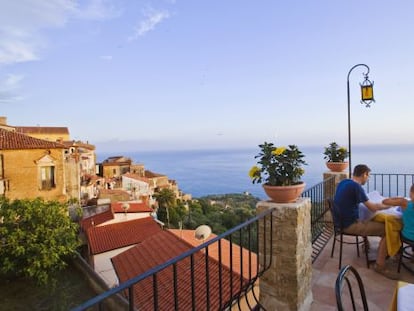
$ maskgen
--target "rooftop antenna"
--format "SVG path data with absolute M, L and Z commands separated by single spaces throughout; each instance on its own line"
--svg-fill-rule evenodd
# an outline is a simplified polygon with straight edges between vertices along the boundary
M 194 234 L 196 239 L 198 240 L 202 240 L 203 242 L 204 243 L 206 239 L 210 236 L 212 232 L 211 228 L 207 225 L 202 225 L 198 227 L 197 227 Z

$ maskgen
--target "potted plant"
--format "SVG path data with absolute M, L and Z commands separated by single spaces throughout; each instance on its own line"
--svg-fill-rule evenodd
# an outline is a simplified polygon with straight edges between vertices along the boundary
M 347 150 L 347 148 L 340 146 L 335 142 L 331 142 L 328 146 L 324 148 L 324 159 L 327 160 L 326 165 L 331 171 L 336 172 L 341 172 L 345 170 L 348 166 L 348 162 L 344 160 L 348 158 L 349 154 Z
M 275 147 L 273 143 L 265 143 L 259 145 L 260 153 L 254 157 L 258 160 L 257 164 L 250 169 L 249 174 L 253 183 L 263 183 L 264 192 L 275 202 L 282 203 L 294 202 L 300 196 L 306 184 L 300 179 L 304 172 L 303 165 L 306 165 L 303 154 L 296 145 L 290 145 L 287 147 Z

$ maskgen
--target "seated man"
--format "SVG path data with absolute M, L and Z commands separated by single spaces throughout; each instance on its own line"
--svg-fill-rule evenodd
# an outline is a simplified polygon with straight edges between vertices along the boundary
M 384 223 L 373 221 L 367 221 L 363 222 L 358 219 L 359 215 L 359 203 L 364 203 L 368 209 L 374 212 L 380 210 L 389 208 L 389 206 L 383 204 L 370 201 L 362 187 L 368 180 L 370 173 L 369 167 L 363 164 L 355 166 L 352 178 L 343 180 L 338 184 L 335 195 L 334 202 L 337 209 L 336 212 L 341 220 L 343 229 L 344 232 L 364 236 L 377 236 L 381 237 L 378 249 L 378 253 L 374 270 L 390 278 L 395 278 L 390 272 L 385 269 L 385 261 L 387 254 Z

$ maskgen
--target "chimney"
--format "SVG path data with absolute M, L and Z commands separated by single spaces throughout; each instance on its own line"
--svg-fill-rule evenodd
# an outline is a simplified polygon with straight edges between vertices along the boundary
M 7 117 L 3 116 L 0 116 L 0 125 L 7 125 Z

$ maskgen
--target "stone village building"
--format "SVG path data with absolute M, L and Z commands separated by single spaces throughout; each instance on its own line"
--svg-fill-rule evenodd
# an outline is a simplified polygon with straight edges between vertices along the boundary
M 47 200 L 53 200 L 66 201 L 72 199 L 80 200 L 81 188 L 80 180 L 86 176 L 93 176 L 96 162 L 95 147 L 87 143 L 71 141 L 67 127 L 31 127 L 13 126 L 7 125 L 7 117 L 0 117 L 0 129 L 2 130 L 0 148 L 1 160 L 0 181 L 0 193 L 11 199 L 16 199 L 42 197 Z M 83 192 L 93 192 L 93 185 L 85 185 Z
M 122 201 L 133 200 L 146 203 L 150 206 L 156 204 L 151 195 L 162 189 L 167 188 L 173 191 L 177 199 L 189 200 L 192 196 L 183 194 L 174 180 L 169 180 L 167 176 L 146 170 L 143 164 L 134 164 L 130 158 L 120 156 L 110 157 L 97 166 L 96 159 L 95 146 L 79 141 L 70 140 L 68 127 L 18 126 L 7 125 L 7 117 L 0 117 L 0 127 L 2 134 L 0 149 L 1 158 L 0 183 L 0 193 L 11 199 L 42 197 L 47 200 L 53 200 L 66 201 L 74 198 L 84 206 L 92 199 L 107 198 L 114 202 L 119 201 L 119 196 L 122 191 Z
M 9 199 L 18 199 L 42 197 L 46 200 L 52 200 L 67 201 L 76 191 L 70 191 L 76 189 L 76 185 L 75 181 L 67 177 L 70 171 L 71 162 L 66 161 L 65 156 L 65 146 L 60 143 L 43 140 L 35 138 L 6 129 L 0 127 L 0 194 Z

